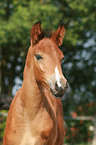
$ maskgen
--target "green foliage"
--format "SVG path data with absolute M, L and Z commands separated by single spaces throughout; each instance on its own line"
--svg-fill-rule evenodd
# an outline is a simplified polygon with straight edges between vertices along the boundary
M 82 2 L 78 0 L 72 0 L 74 1 L 69 0 L 63 1 L 64 0 L 60 1 L 61 7 L 60 5 L 60 10 L 62 13 L 65 20 L 64 19 L 66 31 L 64 45 L 62 49 L 65 55 L 65 63 L 63 66 L 63 71 L 68 80 L 70 85 L 69 89 L 70 93 L 66 94 L 66 95 L 63 102 L 64 107 L 64 111 L 67 115 L 68 114 L 73 110 L 77 110 L 78 105 L 79 105 L 83 106 L 81 107 L 86 109 L 85 104 L 89 104 L 91 102 L 95 102 L 96 100 L 96 91 L 95 93 L 96 79 L 95 75 L 96 73 L 96 46 L 96 24 L 95 26 L 96 16 L 95 12 L 96 6 L 95 1 L 93 0 L 89 2 L 88 0 L 83 0 Z M 84 112 L 82 109 L 83 115 L 95 115 L 95 105 L 92 106 L 92 107 L 94 111 L 89 110 L 85 109 Z

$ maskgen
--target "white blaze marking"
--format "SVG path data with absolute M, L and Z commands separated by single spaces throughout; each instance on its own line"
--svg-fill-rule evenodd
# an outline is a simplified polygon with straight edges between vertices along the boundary
M 59 87 L 61 87 L 60 78 L 59 71 L 56 65 L 55 70 L 55 74 L 57 83 Z

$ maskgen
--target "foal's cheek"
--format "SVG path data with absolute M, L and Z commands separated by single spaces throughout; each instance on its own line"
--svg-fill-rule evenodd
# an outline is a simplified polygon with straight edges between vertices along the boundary
M 45 72 L 45 66 L 43 62 L 42 61 L 39 65 L 41 71 L 44 72 Z

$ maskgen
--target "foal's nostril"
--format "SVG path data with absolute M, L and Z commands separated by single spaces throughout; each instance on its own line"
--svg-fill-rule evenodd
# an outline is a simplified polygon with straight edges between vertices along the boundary
M 61 84 L 58 85 L 58 82 L 56 82 L 55 85 L 56 92 L 57 91 L 60 93 L 64 92 L 63 91 L 63 89 L 61 85 L 60 87 Z

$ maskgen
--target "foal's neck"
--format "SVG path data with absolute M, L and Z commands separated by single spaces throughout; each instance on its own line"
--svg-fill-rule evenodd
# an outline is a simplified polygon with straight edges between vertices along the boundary
M 42 100 L 43 100 L 38 86 L 35 80 L 35 79 L 32 78 L 32 75 L 31 77 L 29 72 L 28 75 L 24 80 L 22 86 L 21 100 L 23 105 L 23 107 L 27 113 L 30 118 L 31 116 L 31 119 L 35 117 L 35 116 L 38 112 L 38 111 L 40 108 L 42 104 Z
M 38 111 L 39 110 L 41 105 L 42 105 L 42 99 L 43 101 L 42 97 L 44 96 L 42 96 L 38 85 L 35 79 L 33 69 L 32 71 L 32 67 L 33 67 L 31 62 L 32 60 L 31 61 L 30 60 L 30 56 L 27 56 L 27 59 L 26 64 L 24 70 L 24 76 L 21 92 L 21 97 L 20 95 L 21 99 L 21 102 L 22 100 L 23 108 L 30 114 L 28 115 L 32 114 L 33 116 L 34 118 L 34 116 Z M 30 63 L 30 65 L 27 63 L 30 61 Z

